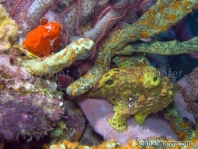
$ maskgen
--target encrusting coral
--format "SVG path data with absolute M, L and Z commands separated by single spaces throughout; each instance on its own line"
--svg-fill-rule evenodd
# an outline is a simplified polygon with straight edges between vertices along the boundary
M 17 41 L 18 35 L 18 26 L 15 22 L 15 21 L 10 19 L 7 13 L 4 9 L 2 5 L 0 5 L 0 53 L 7 51 L 9 51 L 13 44 Z
M 92 89 L 94 90 L 87 94 L 88 97 L 100 98 L 105 99 L 115 106 L 113 109 L 115 112 L 113 118 L 108 120 L 108 123 L 112 126 L 114 130 L 120 131 L 122 132 L 127 130 L 126 120 L 130 115 L 134 115 L 134 118 L 137 123 L 142 124 L 144 123 L 145 119 L 149 114 L 154 113 L 166 107 L 170 102 L 173 98 L 173 88 L 169 81 L 167 77 L 160 78 L 160 74 L 158 70 L 151 66 L 135 66 L 133 67 L 119 68 L 115 68 L 110 70 L 103 74 L 103 75 Z
M 25 138 L 29 137 L 30 140 L 33 137 L 41 137 L 47 134 L 53 127 L 56 122 L 60 120 L 60 118 L 64 113 L 65 108 L 64 103 L 62 99 L 62 93 L 56 90 L 56 82 L 52 81 L 30 76 L 25 70 L 24 68 L 17 66 L 11 66 L 9 63 L 9 56 L 4 54 L 0 54 L 0 114 L 0 123 L 1 121 L 0 130 L 0 140 L 12 140 L 17 139 L 21 136 Z

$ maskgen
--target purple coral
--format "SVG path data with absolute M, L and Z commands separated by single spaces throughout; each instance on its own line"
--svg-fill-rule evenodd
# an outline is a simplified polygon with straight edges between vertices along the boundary
M 61 99 L 61 95 L 56 90 L 56 84 L 51 81 L 40 79 L 42 78 L 30 77 L 20 66 L 13 66 L 9 65 L 9 57 L 6 55 L 0 55 L 0 76 L 1 74 L 0 83 L 1 81 L 0 88 L 0 140 L 9 140 L 16 139 L 20 136 L 27 137 L 40 137 L 46 134 L 51 130 L 53 125 L 59 120 L 61 115 L 64 114 L 65 109 L 63 100 Z

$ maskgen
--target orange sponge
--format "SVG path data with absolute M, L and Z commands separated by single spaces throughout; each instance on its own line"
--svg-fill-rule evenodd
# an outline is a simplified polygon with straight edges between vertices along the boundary
M 45 22 L 47 23 L 42 23 L 36 28 L 29 32 L 22 44 L 28 51 L 35 55 L 39 57 L 45 57 L 49 55 L 53 52 L 59 49 L 60 47 L 61 38 L 60 37 L 61 31 L 61 27 L 59 23 L 53 22 Z

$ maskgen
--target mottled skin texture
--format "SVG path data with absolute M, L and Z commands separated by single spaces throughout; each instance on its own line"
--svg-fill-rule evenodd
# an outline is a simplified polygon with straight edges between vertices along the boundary
M 119 56 L 115 56 L 112 60 L 112 61 L 117 67 L 122 68 L 134 66 L 144 66 L 142 65 L 146 66 L 145 65 L 149 66 L 151 65 L 147 58 L 146 59 L 145 54 L 138 54 L 140 55 L 126 56 L 122 56 L 124 55 Z
M 146 38 L 152 37 L 156 35 L 161 32 L 163 32 L 167 30 L 181 20 L 185 16 L 192 11 L 192 9 L 196 8 L 198 4 L 198 0 L 158 0 L 155 4 L 134 23 L 114 32 L 104 41 L 100 47 L 100 51 L 101 51 L 98 55 L 94 65 L 92 69 L 82 77 L 77 80 L 68 86 L 66 90 L 67 94 L 71 96 L 78 96 L 83 94 L 90 90 L 98 79 L 102 76 L 102 74 L 110 69 L 111 61 L 112 57 L 118 54 L 130 55 L 134 52 L 141 52 L 157 54 L 166 55 L 172 55 L 186 53 L 192 48 L 187 46 L 195 44 L 189 44 L 189 42 L 185 43 L 178 45 L 176 41 L 166 42 L 168 43 L 162 43 L 158 41 L 146 44 L 137 44 L 133 43 L 141 38 L 148 39 Z M 190 42 L 195 43 L 196 38 L 190 41 Z M 148 50 L 147 47 L 148 45 L 151 45 Z M 195 46 L 193 46 L 193 50 L 197 50 L 197 48 L 194 49 Z M 132 43 L 132 46 L 130 44 L 128 43 Z
M 117 131 L 122 132 L 127 130 L 127 126 L 126 121 L 129 116 L 134 115 L 134 118 L 137 123 L 142 124 L 144 123 L 145 119 L 149 114 L 154 113 L 165 108 L 169 104 L 173 97 L 172 86 L 169 82 L 169 79 L 166 77 L 160 77 L 159 71 L 151 66 L 131 66 L 133 67 L 119 68 L 115 68 L 110 70 L 103 75 L 95 85 L 92 91 L 88 93 L 88 97 L 101 98 L 105 99 L 115 106 L 113 110 L 115 111 L 113 118 L 109 119 L 108 122 L 111 126 L 111 127 Z

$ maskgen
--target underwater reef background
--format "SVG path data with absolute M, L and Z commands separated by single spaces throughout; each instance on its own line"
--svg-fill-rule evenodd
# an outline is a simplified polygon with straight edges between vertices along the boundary
M 198 14 L 198 0 L 45 0 L 0 0 L 0 134 L 0 149 L 36 149 L 40 148 L 49 149 L 84 148 L 116 148 L 149 147 L 153 148 L 158 147 L 196 148 L 198 144 Z

